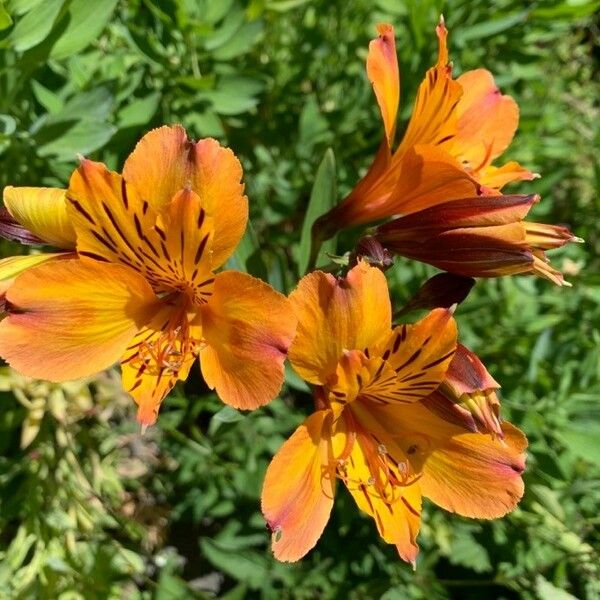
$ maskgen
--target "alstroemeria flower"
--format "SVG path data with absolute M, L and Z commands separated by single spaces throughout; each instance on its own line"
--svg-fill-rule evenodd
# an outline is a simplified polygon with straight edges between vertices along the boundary
M 378 25 L 379 37 L 370 43 L 366 68 L 381 112 L 385 135 L 374 161 L 367 173 L 343 201 L 316 222 L 313 232 L 316 246 L 341 228 L 404 216 L 386 231 L 398 233 L 401 243 L 394 240 L 388 248 L 406 256 L 434 264 L 453 273 L 471 276 L 495 276 L 515 273 L 534 272 L 562 284 L 562 275 L 547 265 L 544 253 L 546 240 L 553 238 L 555 248 L 575 239 L 566 229 L 548 225 L 520 223 L 528 210 L 517 208 L 503 224 L 511 223 L 512 227 L 488 229 L 476 239 L 464 235 L 464 228 L 456 236 L 446 235 L 438 247 L 428 238 L 418 238 L 418 232 L 403 231 L 413 222 L 432 220 L 432 227 L 444 227 L 447 232 L 453 225 L 443 223 L 442 213 L 455 210 L 451 202 L 456 201 L 461 208 L 470 204 L 469 216 L 475 227 L 470 233 L 479 234 L 492 213 L 504 208 L 514 197 L 502 197 L 500 190 L 511 181 L 531 179 L 537 176 L 513 161 L 498 167 L 491 164 L 511 143 L 518 125 L 519 111 L 514 99 L 500 93 L 491 74 L 483 69 L 468 71 L 455 80 L 448 60 L 447 31 L 442 20 L 436 29 L 439 43 L 438 59 L 419 87 L 412 115 L 401 143 L 393 150 L 393 141 L 399 101 L 399 77 L 393 29 L 390 25 Z M 523 197 L 521 207 L 529 209 L 531 197 Z M 408 237 L 416 241 L 416 248 L 407 251 Z M 478 197 L 497 196 L 497 200 L 478 202 Z
M 422 495 L 450 511 L 469 517 L 496 518 L 514 509 L 523 492 L 522 472 L 524 467 L 526 440 L 521 431 L 507 423 L 501 424 L 503 440 L 486 433 L 472 432 L 461 423 L 443 418 L 427 408 L 425 401 L 445 379 L 457 348 L 456 325 L 449 309 L 435 309 L 416 324 L 392 327 L 389 293 L 383 272 L 360 261 L 343 279 L 318 271 L 305 276 L 290 297 L 299 325 L 288 356 L 296 372 L 314 387 L 316 409 L 282 446 L 267 469 L 262 495 L 262 511 L 273 533 L 272 548 L 277 559 L 291 562 L 302 557 L 315 545 L 328 520 L 333 504 L 337 479 L 342 480 L 360 509 L 372 517 L 383 540 L 396 546 L 401 557 L 414 564 L 418 553 L 417 536 L 419 532 Z
M 500 93 L 490 73 L 483 69 L 466 72 L 455 81 L 452 76 L 452 66 L 448 58 L 447 31 L 442 20 L 436 29 L 439 45 L 437 62 L 427 73 L 419 87 L 412 115 L 401 143 L 393 151 L 393 142 L 400 95 L 399 88 L 400 82 L 393 27 L 387 24 L 378 25 L 379 37 L 370 42 L 366 68 L 381 112 L 385 135 L 374 161 L 367 173 L 343 202 L 322 219 L 320 226 L 327 230 L 367 223 L 397 215 L 411 213 L 449 200 L 485 194 L 497 194 L 505 184 L 518 179 L 531 179 L 536 176 L 513 161 L 499 168 L 491 166 L 491 162 L 508 147 L 518 126 L 519 108 L 512 98 Z
M 57 382 L 91 375 L 120 360 L 124 387 L 138 404 L 138 420 L 145 425 L 154 423 L 161 402 L 178 380 L 184 380 L 198 357 L 205 381 L 228 405 L 248 410 L 264 404 L 276 396 L 283 382 L 283 363 L 296 326 L 288 300 L 263 282 L 243 273 L 231 271 L 216 272 L 234 251 L 246 228 L 249 207 L 243 191 L 241 165 L 233 152 L 212 139 L 189 141 L 183 128 L 176 126 L 156 129 L 144 136 L 127 160 L 122 175 L 108 170 L 103 164 L 84 159 L 73 174 L 67 191 L 39 188 L 7 188 L 4 195 L 6 206 L 17 222 L 48 243 L 74 252 L 16 258 L 17 264 L 1 263 L 0 274 L 22 271 L 14 277 L 7 277 L 6 306 L 8 314 L 0 324 L 0 353 L 19 373 Z
M 582 241 L 564 227 L 523 221 L 532 205 L 540 199 L 537 195 L 523 195 L 505 196 L 497 195 L 453 200 L 392 220 L 377 228 L 373 235 L 384 247 L 399 255 L 425 262 L 451 273 L 472 277 L 493 277 L 524 273 L 534 273 L 560 285 L 569 285 L 564 279 L 562 274 L 550 265 L 544 251 L 560 247 L 571 241 Z

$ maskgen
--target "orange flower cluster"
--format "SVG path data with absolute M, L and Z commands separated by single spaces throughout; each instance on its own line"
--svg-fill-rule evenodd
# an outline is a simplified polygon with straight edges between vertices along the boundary
M 0 355 L 22 374 L 55 382 L 86 377 L 120 362 L 124 388 L 138 405 L 138 419 L 144 428 L 156 422 L 159 406 L 177 382 L 186 378 L 197 358 L 205 381 L 227 405 L 255 410 L 276 397 L 283 383 L 285 358 L 312 389 L 315 409 L 276 454 L 266 473 L 261 508 L 273 534 L 273 550 L 278 560 L 297 561 L 315 545 L 329 519 L 338 480 L 344 484 L 361 510 L 372 517 L 383 540 L 396 546 L 401 558 L 415 565 L 423 496 L 451 512 L 474 518 L 498 518 L 514 508 L 523 494 L 526 437 L 500 417 L 499 386 L 475 354 L 458 343 L 454 309 L 474 285 L 472 278 L 532 272 L 564 285 L 562 274 L 549 265 L 544 252 L 576 239 L 566 228 L 523 221 L 538 196 L 502 194 L 501 189 L 512 181 L 533 179 L 535 175 L 517 163 L 491 164 L 510 144 L 518 123 L 518 105 L 498 90 L 490 73 L 479 68 L 454 80 L 446 46 L 447 31 L 442 20 L 438 27 L 439 57 L 419 87 L 415 107 L 402 142 L 392 151 L 399 100 L 399 74 L 392 26 L 382 24 L 368 51 L 367 69 L 381 112 L 385 135 L 373 164 L 348 197 L 315 224 L 315 244 L 342 228 L 388 219 L 358 245 L 349 268 L 337 277 L 317 270 L 305 276 L 288 298 L 249 274 L 221 269 L 242 238 L 249 217 L 240 164 L 234 153 L 211 138 L 192 142 L 180 126 L 162 127 L 145 135 L 124 164 L 122 175 L 85 158 L 73 173 L 67 189 L 6 187 L 0 233 L 16 241 L 55 247 L 54 252 L 6 258 L 0 262 Z M 429 263 L 447 272 L 427 282 L 409 307 L 431 309 L 418 323 L 394 323 L 385 271 L 392 252 Z
M 518 126 L 519 110 L 515 100 L 500 93 L 491 73 L 484 69 L 469 71 L 454 80 L 448 57 L 446 28 L 442 18 L 436 30 L 439 44 L 437 63 L 429 70 L 419 87 L 412 115 L 403 138 L 397 148 L 392 151 L 400 94 L 400 82 L 393 28 L 385 24 L 378 27 L 379 37 L 370 43 L 367 61 L 367 73 L 373 87 L 382 117 L 385 135 L 378 152 L 368 171 L 346 198 L 315 224 L 314 235 L 316 244 L 332 235 L 340 228 L 393 219 L 375 230 L 374 237 L 387 249 L 400 255 L 425 262 L 452 273 L 474 277 L 490 277 L 529 272 L 545 277 L 559 285 L 565 284 L 562 274 L 549 265 L 545 251 L 578 240 L 567 228 L 523 221 L 532 205 L 540 199 L 534 195 L 503 195 L 501 190 L 509 183 L 539 177 L 513 160 L 498 167 L 491 163 L 509 147 Z

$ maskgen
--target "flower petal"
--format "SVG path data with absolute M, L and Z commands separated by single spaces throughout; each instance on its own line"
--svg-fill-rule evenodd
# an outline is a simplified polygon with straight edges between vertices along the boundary
M 477 173 L 477 177 L 481 185 L 492 190 L 499 190 L 509 183 L 523 180 L 527 181 L 539 178 L 539 174 L 531 172 L 523 167 L 515 161 L 511 161 L 498 168 L 492 165 L 486 167 Z
M 476 171 L 486 166 L 506 150 L 513 138 L 517 128 L 519 119 L 519 107 L 512 97 L 502 94 L 497 86 L 491 73 L 483 68 L 466 72 L 456 80 L 464 90 L 456 109 L 458 119 L 457 132 L 452 145 L 452 153 L 470 168 Z
M 118 173 L 108 170 L 104 164 L 85 159 L 72 174 L 67 194 L 68 204 L 68 213 L 77 232 L 77 249 L 80 255 L 99 260 L 121 263 L 131 267 L 145 274 L 148 278 L 158 266 L 162 270 L 161 262 L 165 259 L 160 256 L 156 247 L 160 247 L 157 233 L 153 231 L 156 220 L 156 213 Z
M 29 269 L 48 261 L 75 258 L 75 253 L 46 253 L 44 254 L 37 254 L 8 257 L 0 260 L 0 299 L 4 300 L 4 295 L 19 274 Z
M 235 155 L 230 149 L 222 147 L 216 140 L 209 138 L 194 142 L 188 139 L 185 130 L 180 126 L 163 127 L 153 130 L 143 137 L 125 163 L 123 175 L 127 182 L 133 184 L 141 196 L 151 204 L 156 211 L 162 212 L 175 194 L 188 187 L 201 197 L 202 206 L 215 221 L 215 234 L 213 246 L 213 268 L 221 266 L 234 251 L 245 231 L 248 215 L 248 202 L 241 183 L 242 167 Z
M 32 233 L 49 244 L 63 249 L 74 249 L 76 242 L 75 232 L 67 213 L 66 190 L 54 188 L 32 187 L 17 187 L 7 186 L 4 190 L 3 196 L 4 204 L 14 219 Z
M 323 531 L 331 512 L 335 490 L 335 472 L 327 467 L 328 462 L 327 435 L 327 419 L 330 413 L 326 411 L 318 411 L 305 420 L 279 450 L 268 467 L 264 481 L 261 499 L 262 511 L 269 526 L 273 533 L 272 546 L 275 557 L 282 561 L 297 561 L 313 548 Z
M 134 337 L 121 359 L 122 381 L 124 389 L 131 395 L 138 406 L 137 420 L 146 427 L 155 423 L 161 403 L 178 381 L 186 379 L 193 364 L 197 357 L 197 351 L 201 338 L 201 326 L 193 324 L 193 315 L 191 324 L 187 313 L 181 306 L 163 301 L 161 308 L 154 316 Z
M 156 288 L 170 291 L 177 289 L 193 292 L 199 304 L 206 301 L 212 285 L 211 255 L 214 226 L 213 219 L 207 215 L 199 196 L 188 188 L 176 193 L 160 216 L 138 194 L 135 187 L 128 185 L 121 175 L 107 170 L 103 164 L 84 160 L 72 176 L 68 194 L 70 203 L 69 210 L 75 224 L 78 238 L 77 249 L 81 256 L 120 263 L 130 266 L 142 274 Z
M 396 124 L 400 93 L 399 70 L 396 52 L 393 26 L 386 24 L 378 24 L 377 29 L 379 37 L 370 42 L 366 67 L 369 80 L 373 86 L 384 124 L 388 147 L 391 146 Z
M 408 214 L 439 205 L 448 201 L 477 195 L 479 187 L 477 183 L 462 167 L 458 161 L 441 148 L 429 145 L 418 145 L 406 151 L 391 173 L 395 173 L 396 181 L 391 191 L 387 204 L 387 216 L 398 214 Z M 384 180 L 383 184 L 388 185 Z
M 425 317 L 413 325 L 402 325 L 395 328 L 381 356 L 397 374 L 397 380 L 394 396 L 398 402 L 415 402 L 427 396 L 439 386 L 445 376 L 456 350 L 457 330 L 456 322 L 452 317 L 452 310 L 440 308 L 432 311 Z
M 297 333 L 289 353 L 291 363 L 300 376 L 308 382 L 317 384 L 322 383 L 335 372 L 340 358 L 345 350 L 363 349 L 384 342 L 389 335 L 391 323 L 391 309 L 386 279 L 381 271 L 361 261 L 343 278 L 336 279 L 333 275 L 315 271 L 303 278 L 289 297 L 298 321 Z
M 296 320 L 287 299 L 265 283 L 246 274 L 233 271 L 226 271 L 216 275 L 213 294 L 208 302 L 201 307 L 203 335 L 206 345 L 200 352 L 202 374 L 210 388 L 215 388 L 218 395 L 226 404 L 243 409 L 253 409 L 265 404 L 277 396 L 283 383 L 284 373 L 283 364 L 296 327 Z
M 491 519 L 500 517 L 514 509 L 523 495 L 524 487 L 521 475 L 525 467 L 525 456 L 524 451 L 527 445 L 526 439 L 522 432 L 509 423 L 503 423 L 502 428 L 504 436 L 502 440 L 489 434 L 475 433 L 465 433 L 456 426 L 456 430 L 461 432 L 449 438 L 446 444 L 435 450 L 428 458 L 425 464 L 423 477 L 421 481 L 423 494 L 441 507 L 466 517 Z
M 502 516 L 514 508 L 523 494 L 523 483 L 521 475 L 525 467 L 526 438 L 517 428 L 507 423 L 502 424 L 504 440 L 488 434 L 466 432 L 463 426 L 449 421 L 433 413 L 419 402 L 405 407 L 383 407 L 378 410 L 378 420 L 390 433 L 400 437 L 407 430 L 424 440 L 423 444 L 416 443 L 413 456 L 420 456 L 423 461 L 423 476 L 420 480 L 423 495 L 447 510 L 472 518 L 494 518 Z
M 369 455 L 373 453 L 366 434 L 359 432 L 351 452 L 343 467 L 343 478 L 349 491 L 354 498 L 359 508 L 374 518 L 380 535 L 386 542 L 395 544 L 402 559 L 414 565 L 419 549 L 416 540 L 420 527 L 421 493 L 418 481 L 392 487 L 390 483 L 380 486 L 377 478 L 388 478 L 390 473 L 379 468 L 374 472 L 374 459 L 369 460 Z M 384 500 L 383 490 L 387 490 L 388 494 Z
M 193 191 L 185 189 L 175 194 L 167 210 L 159 215 L 155 229 L 164 232 L 164 239 L 158 241 L 160 252 L 167 261 L 167 267 L 159 277 L 163 284 L 173 288 L 186 290 L 194 296 L 194 301 L 198 304 L 206 302 L 212 293 L 214 278 L 212 271 L 212 253 L 214 234 L 214 220 L 206 212 L 202 205 L 200 197 Z
M 0 354 L 18 371 L 29 376 L 55 381 L 61 381 L 88 376 L 108 367 L 119 359 L 127 345 L 142 325 L 150 319 L 157 307 L 155 294 L 145 280 L 132 270 L 122 266 L 82 260 L 63 260 L 41 265 L 22 273 L 8 290 L 9 315 L 0 323 Z
M 442 22 L 436 29 L 439 46 L 438 60 L 436 65 L 427 71 L 425 78 L 419 87 L 411 118 L 401 144 L 394 156 L 393 161 L 399 160 L 407 150 L 418 144 L 426 144 L 439 145 L 449 144 L 457 131 L 457 118 L 456 107 L 463 93 L 462 86 L 452 79 L 452 66 L 448 62 L 448 55 L 446 43 L 447 31 Z

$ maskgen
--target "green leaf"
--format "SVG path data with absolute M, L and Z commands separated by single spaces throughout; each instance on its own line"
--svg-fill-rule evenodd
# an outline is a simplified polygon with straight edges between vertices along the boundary
M 229 406 L 225 406 L 212 417 L 209 427 L 209 433 L 213 436 L 223 423 L 233 423 L 244 419 L 245 415 L 237 410 Z
M 455 34 L 457 43 L 462 45 L 466 42 L 478 39 L 487 38 L 507 30 L 523 22 L 528 18 L 530 11 L 526 10 L 499 18 L 481 22 L 474 25 L 458 29 Z
M 0 136 L 11 136 L 15 132 L 17 127 L 17 123 L 15 119 L 10 115 L 4 114 L 0 114 Z
M 124 108 L 119 111 L 117 122 L 119 128 L 138 127 L 147 125 L 157 111 L 161 96 L 159 92 L 154 92 L 143 98 L 139 99 L 135 99 L 127 104 Z
M 305 273 L 309 265 L 312 249 L 312 226 L 319 217 L 329 211 L 335 205 L 337 193 L 335 156 L 332 149 L 328 149 L 325 154 L 318 168 L 303 223 L 300 243 L 298 251 L 298 270 L 301 275 Z M 335 243 L 332 239 L 322 244 L 321 253 L 328 251 L 333 252 Z
M 298 375 L 289 364 L 287 361 L 285 364 L 285 381 L 288 386 L 293 389 L 301 392 L 310 393 L 310 389 L 307 383 L 298 376 Z
M 104 146 L 111 138 L 116 131 L 115 127 L 103 121 L 93 120 L 80 120 L 69 126 L 65 123 L 57 124 L 53 131 L 57 131 L 57 137 L 45 143 L 39 144 L 38 150 L 39 156 L 54 156 L 57 161 L 74 161 L 78 153 L 86 155 Z
M 2 3 L 0 3 L 0 31 L 6 29 L 12 25 L 13 21 L 10 15 L 6 10 L 6 9 Z
M 540 600 L 577 600 L 577 598 L 564 590 L 556 587 L 552 583 L 545 579 L 542 575 L 538 574 L 535 584 L 537 594 Z
M 249 260 L 259 252 L 259 244 L 257 236 L 252 224 L 249 220 L 246 231 L 235 251 L 226 264 L 226 269 L 234 269 L 246 272 L 250 272 L 249 265 Z
M 56 20 L 59 15 L 65 0 L 46 0 L 41 4 L 34 8 L 18 21 L 9 36 L 9 41 L 17 52 L 23 52 L 35 46 L 40 43 L 49 35 Z
M 51 114 L 59 113 L 64 108 L 64 102 L 59 96 L 35 80 L 31 80 L 31 84 L 32 90 L 37 101 Z
M 200 540 L 200 544 L 202 552 L 211 564 L 229 575 L 236 580 L 247 583 L 250 588 L 255 589 L 259 589 L 268 576 L 268 563 L 266 558 L 261 554 L 246 549 L 242 552 L 238 553 L 233 552 L 223 544 L 219 544 L 211 539 L 205 537 Z
M 214 0 L 208 0 L 203 8 L 202 15 L 203 20 L 211 24 L 216 23 L 222 19 L 228 14 L 232 7 L 234 0 L 219 0 L 219 2 L 215 2 Z
M 314 95 L 311 95 L 305 104 L 300 115 L 299 124 L 299 136 L 297 144 L 297 150 L 299 155 L 304 158 L 312 157 L 315 145 L 319 143 L 329 141 L 331 137 L 331 133 L 329 129 L 329 123 L 320 110 L 318 103 Z
M 576 455 L 594 464 L 600 464 L 600 423 L 587 420 L 578 421 L 574 420 L 557 433 L 558 438 Z
M 264 26 L 262 21 L 257 20 L 253 22 L 244 24 L 236 31 L 234 36 L 215 50 L 212 55 L 215 60 L 224 61 L 228 61 L 248 52 L 258 41 L 263 33 Z
M 448 559 L 451 564 L 467 567 L 478 573 L 488 572 L 492 569 L 487 550 L 474 538 L 470 530 L 456 526 L 454 530 L 450 545 L 450 550 L 448 554 Z
M 118 0 L 72 0 L 65 16 L 61 21 L 66 21 L 67 25 L 50 52 L 50 58 L 61 59 L 73 55 L 86 47 L 99 36 L 106 26 L 110 19 Z
M 266 4 L 265 8 L 272 11 L 282 13 L 298 8 L 309 3 L 313 2 L 313 0 L 268 0 Z
M 253 108 L 258 104 L 258 99 L 229 92 L 216 89 L 197 93 L 197 98 L 201 100 L 205 100 L 211 103 L 213 109 L 216 113 L 224 115 L 235 115 L 247 112 Z

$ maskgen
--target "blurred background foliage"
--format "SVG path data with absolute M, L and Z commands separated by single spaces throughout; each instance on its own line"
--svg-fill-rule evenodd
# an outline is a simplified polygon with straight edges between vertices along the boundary
M 530 440 L 525 496 L 519 508 L 504 520 L 488 523 L 458 518 L 426 504 L 421 538 L 422 553 L 415 574 L 378 538 L 372 521 L 359 514 L 348 495 L 340 492 L 330 524 L 316 549 L 298 565 L 277 564 L 268 551 L 269 535 L 259 512 L 259 489 L 268 460 L 312 406 L 305 387 L 291 372 L 280 398 L 248 416 L 224 407 L 195 374 L 165 401 L 158 424 L 140 437 L 132 403 L 121 393 L 116 373 L 61 386 L 28 380 L 3 367 L 0 376 L 0 598 L 156 598 L 371 599 L 518 598 L 548 600 L 600 598 L 600 217 L 599 0 L 447 0 L 3 0 L 0 4 L 0 185 L 65 185 L 80 152 L 118 169 L 138 138 L 155 125 L 181 122 L 194 138 L 213 136 L 234 148 L 244 164 L 253 225 L 230 265 L 266 278 L 277 288 L 288 293 L 306 265 L 305 219 L 314 219 L 315 206 L 342 198 L 371 160 L 382 134 L 376 107 L 364 70 L 367 45 L 378 21 L 394 23 L 402 73 L 402 120 L 409 116 L 416 87 L 436 54 L 434 27 L 441 11 L 445 14 L 456 73 L 483 65 L 493 71 L 504 92 L 512 94 L 521 106 L 521 125 L 510 155 L 544 176 L 517 189 L 543 194 L 534 218 L 569 225 L 587 244 L 554 252 L 554 260 L 575 287 L 559 289 L 531 277 L 479 282 L 457 313 L 463 342 L 478 352 L 502 387 L 503 415 L 524 429 Z M 433 269 L 400 260 L 389 273 L 397 303 L 405 302 Z M 338 239 L 338 253 L 350 249 L 358 231 Z M 24 251 L 4 241 L 2 257 Z

